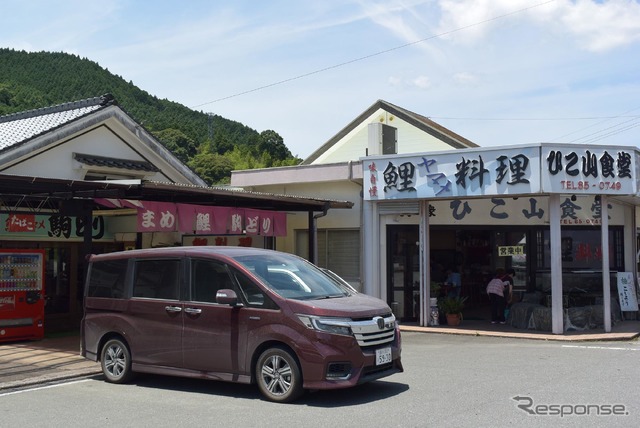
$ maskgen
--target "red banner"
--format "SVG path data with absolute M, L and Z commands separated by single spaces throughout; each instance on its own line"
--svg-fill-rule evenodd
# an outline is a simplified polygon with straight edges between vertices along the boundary
M 154 232 L 158 231 L 171 232 L 176 231 L 195 234 L 218 235 L 239 235 L 286 236 L 286 213 L 262 210 L 186 204 L 178 204 L 148 201 L 139 201 L 116 199 L 95 199 L 97 203 L 112 208 L 137 208 L 137 232 Z
M 138 230 L 140 232 L 172 232 L 177 230 L 177 211 L 176 204 L 170 203 L 154 202 L 144 201 L 144 208 L 138 208 L 137 220 Z

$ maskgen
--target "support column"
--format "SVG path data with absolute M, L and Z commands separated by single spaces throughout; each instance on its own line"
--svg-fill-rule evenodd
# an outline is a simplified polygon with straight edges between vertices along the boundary
M 420 268 L 420 326 L 425 326 L 429 325 L 430 313 L 430 269 L 429 260 L 430 252 L 429 229 L 429 200 L 420 200 L 420 230 L 419 234 Z
M 600 195 L 601 211 L 601 232 L 602 254 L 602 269 L 603 291 L 604 328 L 605 332 L 607 333 L 611 332 L 611 295 L 610 274 L 609 251 L 609 226 L 607 200 L 606 195 Z
M 563 302 L 563 295 L 561 251 L 560 194 L 550 194 L 548 204 L 550 224 L 550 248 L 552 308 L 551 306 L 552 318 L 552 332 L 555 334 L 563 334 L 563 323 L 564 319 Z
M 308 213 L 308 255 L 309 261 L 317 265 L 318 260 L 317 259 L 316 248 L 317 250 L 317 231 L 316 220 L 314 216 L 314 212 L 310 210 Z
M 379 267 L 379 263 L 375 263 L 378 251 L 377 250 L 379 244 L 376 238 L 378 235 L 379 221 L 376 220 L 377 216 L 375 212 L 375 203 L 363 199 L 363 210 L 362 235 L 363 277 L 363 293 L 377 297 L 381 296 L 380 287 L 376 280 L 377 274 Z

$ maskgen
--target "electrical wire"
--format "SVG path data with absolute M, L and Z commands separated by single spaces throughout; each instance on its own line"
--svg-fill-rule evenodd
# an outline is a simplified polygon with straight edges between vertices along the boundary
M 193 109 L 244 95 L 287 83 L 331 70 L 382 55 L 411 46 L 454 33 L 481 25 L 530 10 L 556 1 L 554 0 L 549 0 L 511 12 L 493 17 L 488 19 L 464 26 L 401 45 L 340 63 L 279 81 L 237 93 L 190 107 Z

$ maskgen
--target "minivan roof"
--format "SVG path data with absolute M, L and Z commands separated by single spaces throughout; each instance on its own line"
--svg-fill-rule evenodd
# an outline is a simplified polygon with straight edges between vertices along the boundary
M 251 247 L 227 246 L 180 246 L 178 247 L 164 247 L 144 249 L 129 250 L 110 253 L 98 254 L 100 255 L 92 254 L 90 257 L 90 261 L 124 258 L 130 258 L 139 257 L 143 258 L 162 257 L 168 257 L 208 255 L 215 254 L 230 257 L 234 257 L 242 255 L 262 254 L 266 252 L 275 252 L 277 251 Z

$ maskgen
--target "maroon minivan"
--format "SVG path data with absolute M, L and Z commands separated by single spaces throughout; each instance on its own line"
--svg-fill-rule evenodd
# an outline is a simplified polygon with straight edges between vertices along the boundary
M 100 361 L 104 375 L 109 382 L 122 383 L 130 379 L 134 371 L 257 384 L 263 395 L 271 401 L 288 402 L 300 397 L 304 390 L 343 388 L 402 372 L 400 332 L 394 315 L 388 305 L 378 299 L 356 292 L 316 266 L 297 256 L 276 251 L 242 247 L 172 247 L 118 252 L 91 256 L 85 290 L 84 306 L 85 311 L 81 326 L 81 354 L 88 359 Z

